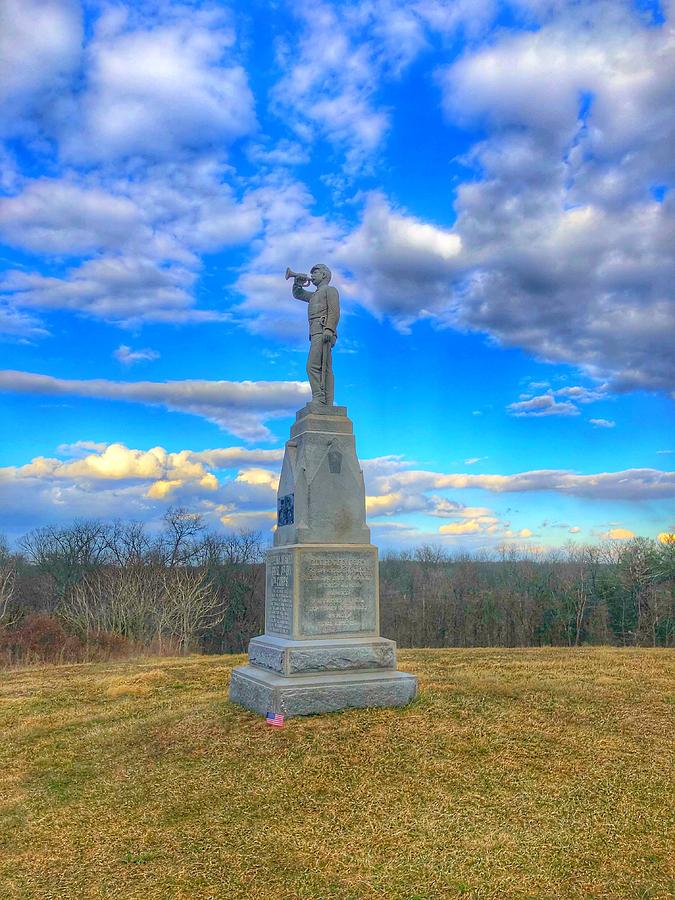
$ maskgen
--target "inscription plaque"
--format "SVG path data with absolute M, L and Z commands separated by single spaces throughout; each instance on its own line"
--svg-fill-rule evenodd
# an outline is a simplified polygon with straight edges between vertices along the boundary
M 292 626 L 293 594 L 293 556 L 290 552 L 277 551 L 269 554 L 266 567 L 265 631 L 285 635 L 290 635 Z
M 302 552 L 299 573 L 300 597 L 300 629 L 303 636 L 372 632 L 377 628 L 376 562 L 374 554 L 369 551 L 332 551 Z

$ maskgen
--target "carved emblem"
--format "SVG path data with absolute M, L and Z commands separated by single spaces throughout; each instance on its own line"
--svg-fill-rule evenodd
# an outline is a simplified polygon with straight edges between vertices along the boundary
M 294 523 L 294 493 L 278 497 L 277 501 L 278 513 L 278 526 L 290 525 Z
M 341 470 L 342 454 L 339 450 L 330 450 L 328 454 L 329 469 L 332 474 L 340 474 Z

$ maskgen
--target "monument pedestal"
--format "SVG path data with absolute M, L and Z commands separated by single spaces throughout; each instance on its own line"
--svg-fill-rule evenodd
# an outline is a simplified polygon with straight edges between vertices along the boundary
M 323 673 L 286 677 L 261 670 L 250 665 L 235 669 L 230 695 L 232 701 L 248 709 L 264 715 L 269 711 L 282 714 L 287 717 L 337 711 L 348 708 L 404 706 L 416 696 L 416 678 L 409 674 L 398 672 Z
M 344 408 L 311 403 L 299 412 L 287 443 L 278 494 L 278 523 L 273 547 L 267 555 L 266 569 L 265 635 L 254 638 L 249 644 L 249 665 L 233 670 L 229 699 L 262 715 L 269 711 L 289 716 L 332 711 L 350 707 L 403 706 L 416 696 L 417 678 L 396 671 L 395 643 L 379 636 L 379 584 L 377 548 L 369 543 L 370 533 L 365 522 L 365 492 L 362 473 L 356 456 L 352 426 Z

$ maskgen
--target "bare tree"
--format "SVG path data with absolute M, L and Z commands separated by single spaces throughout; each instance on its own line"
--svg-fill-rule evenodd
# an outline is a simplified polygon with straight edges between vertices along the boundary
M 30 532 L 21 539 L 19 544 L 28 561 L 53 578 L 56 596 L 61 599 L 68 589 L 83 576 L 105 560 L 107 549 L 107 537 L 108 527 L 100 521 L 92 520 L 77 520 L 70 525 L 61 528 L 49 527 L 37 529 Z
M 597 546 L 569 543 L 566 549 L 566 558 L 562 565 L 562 582 L 567 601 L 569 605 L 572 619 L 573 636 L 569 642 L 578 647 L 581 642 L 584 630 L 592 606 L 597 599 L 597 579 L 602 555 L 600 550 Z
M 15 559 L 10 555 L 7 543 L 4 537 L 0 535 L 0 625 L 6 624 L 10 624 L 11 607 L 16 591 L 16 568 Z
M 639 644 L 649 634 L 654 645 L 656 641 L 656 616 L 654 583 L 655 549 L 653 542 L 643 538 L 633 538 L 622 547 L 619 562 L 619 566 L 624 585 L 628 593 L 635 616 L 635 629 L 633 633 L 634 643 Z
M 168 618 L 164 601 L 162 576 L 164 571 L 150 565 L 121 567 L 104 567 L 85 576 L 68 590 L 59 607 L 60 616 L 86 639 L 99 632 L 113 632 L 145 645 L 157 639 L 161 647 L 162 636 L 168 632 Z
M 205 529 L 201 515 L 197 513 L 192 513 L 184 507 L 169 507 L 163 518 L 165 528 L 160 538 L 159 545 L 164 559 L 169 568 L 189 564 L 194 561 L 199 554 L 200 549 L 197 538 Z
M 107 531 L 105 537 L 105 545 L 110 561 L 121 566 L 138 565 L 152 554 L 152 542 L 146 532 L 144 524 L 139 522 L 124 522 L 116 519 Z
M 205 569 L 180 568 L 170 570 L 163 575 L 163 583 L 168 615 L 168 625 L 174 635 L 178 638 L 181 652 L 187 654 L 193 641 L 200 630 L 218 624 L 224 618 L 224 607 L 213 586 Z

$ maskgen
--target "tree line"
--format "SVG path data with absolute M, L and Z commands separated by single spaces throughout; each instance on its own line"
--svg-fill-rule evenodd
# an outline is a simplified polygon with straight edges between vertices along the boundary
M 0 538 L 0 664 L 84 660 L 152 653 L 244 653 L 251 637 L 264 631 L 264 558 L 267 545 L 259 532 L 226 535 L 208 531 L 200 516 L 178 507 L 167 511 L 160 533 L 152 534 L 139 522 L 78 521 L 66 526 L 35 529 L 22 538 L 15 553 Z M 536 556 L 504 545 L 495 554 L 451 555 L 441 546 L 425 545 L 413 551 L 386 554 L 380 563 L 381 632 L 404 647 L 541 646 L 578 646 L 586 643 L 631 646 L 673 646 L 675 642 L 675 544 L 637 538 L 597 545 L 570 544 L 563 549 Z

